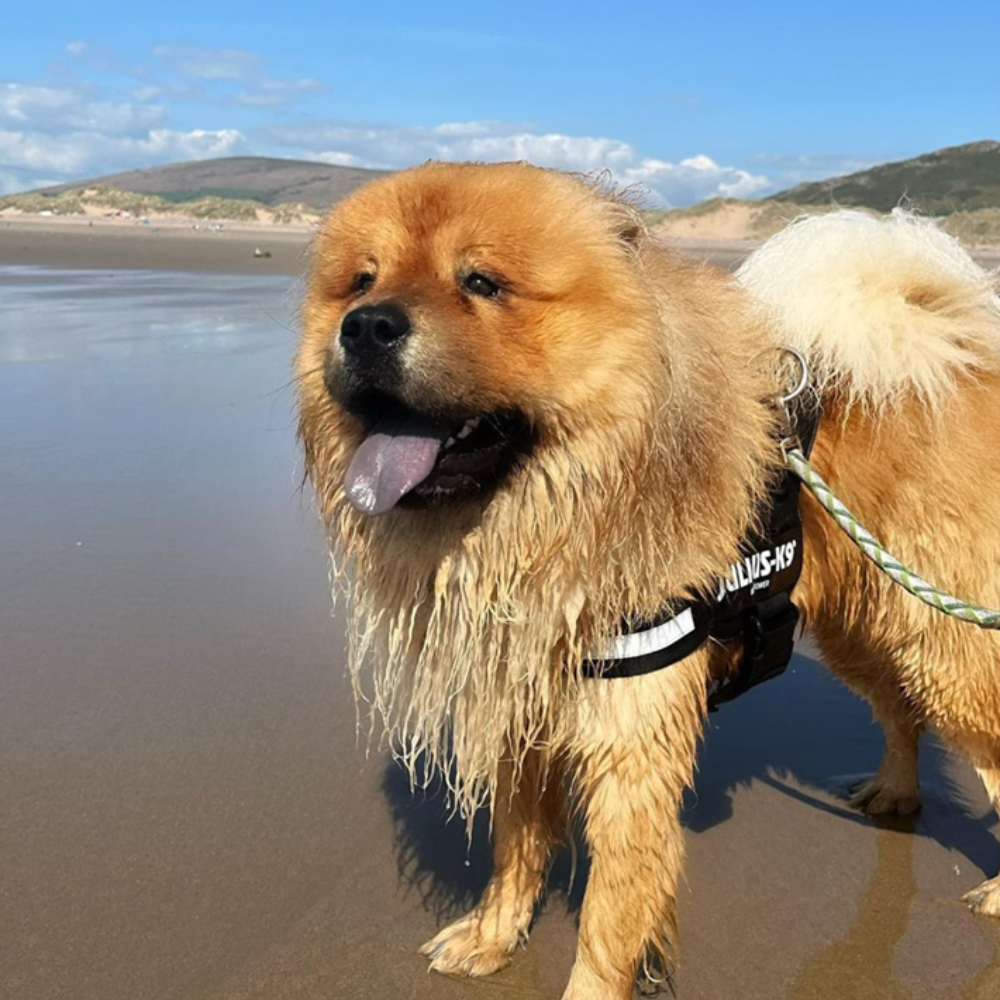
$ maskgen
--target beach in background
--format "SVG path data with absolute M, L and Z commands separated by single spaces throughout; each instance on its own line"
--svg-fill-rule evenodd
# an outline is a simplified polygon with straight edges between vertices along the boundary
M 194 223 L 190 220 L 160 221 L 146 225 L 134 220 L 20 216 L 0 219 L 0 264 L 35 264 L 68 268 L 145 269 L 235 273 L 297 275 L 303 273 L 314 229 L 312 225 L 230 223 Z M 734 267 L 759 243 L 740 239 L 664 238 L 666 242 L 691 259 L 709 261 L 723 267 Z M 1000 247 L 978 247 L 972 252 L 984 267 L 1000 268 Z
M 143 231 L 133 226 L 106 237 L 91 230 L 0 226 L 0 273 L 0 761 L 0 995 L 18 1000 L 376 1000 L 539 1000 L 559 997 L 574 955 L 576 914 L 587 872 L 561 856 L 529 946 L 496 978 L 468 983 L 429 975 L 415 949 L 445 921 L 471 905 L 489 873 L 485 825 L 469 848 L 437 790 L 411 795 L 406 778 L 377 746 L 366 752 L 344 668 L 343 620 L 331 614 L 326 559 L 295 444 L 291 369 L 301 260 L 309 235 Z M 847 808 L 842 797 L 853 776 L 877 766 L 882 740 L 866 709 L 803 651 L 785 676 L 712 716 L 685 818 L 689 859 L 681 892 L 682 953 L 675 986 L 681 1000 L 887 1000 L 994 1000 L 1000 993 L 1000 923 L 970 916 L 958 898 L 1000 865 L 997 822 L 970 770 L 926 739 L 922 765 L 926 808 L 915 824 L 876 825 Z M 697 252 L 728 263 L 741 249 L 703 248 Z
M 313 230 L 308 226 L 277 226 L 232 223 L 196 224 L 188 220 L 146 225 L 133 220 L 24 217 L 0 219 L 0 264 L 43 265 L 76 269 L 140 269 L 197 272 L 295 275 L 303 273 Z

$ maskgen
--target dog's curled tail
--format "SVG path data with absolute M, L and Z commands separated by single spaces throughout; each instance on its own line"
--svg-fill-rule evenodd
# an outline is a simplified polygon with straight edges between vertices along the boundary
M 860 403 L 875 409 L 889 408 L 914 392 L 929 406 L 938 407 L 963 372 L 1000 368 L 1000 313 L 996 277 L 977 265 L 956 239 L 943 232 L 933 221 L 899 209 L 882 218 L 852 209 L 798 219 L 759 248 L 737 271 L 737 278 L 761 304 L 778 340 L 803 352 L 809 360 L 813 378 L 821 392 L 835 389 L 848 404 Z

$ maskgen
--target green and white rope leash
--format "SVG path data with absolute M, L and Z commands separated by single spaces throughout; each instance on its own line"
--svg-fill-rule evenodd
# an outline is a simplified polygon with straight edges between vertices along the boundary
M 945 614 L 987 629 L 1000 629 L 1000 612 L 980 607 L 942 591 L 917 575 L 893 555 L 861 524 L 853 513 L 848 509 L 811 465 L 802 452 L 796 446 L 784 449 L 785 464 L 802 482 L 865 556 L 873 562 L 892 580 L 918 599 Z
M 1000 611 L 984 608 L 946 593 L 920 577 L 893 555 L 865 528 L 816 471 L 792 438 L 782 443 L 782 450 L 786 465 L 810 491 L 816 499 L 867 558 L 873 562 L 894 582 L 926 604 L 947 615 L 976 625 L 984 629 L 1000 629 Z M 808 364 L 803 354 L 795 348 L 785 346 L 780 349 L 795 358 L 800 367 L 799 381 L 788 394 L 779 397 L 778 402 L 785 412 L 787 426 L 792 427 L 788 414 L 788 404 L 807 389 L 809 381 Z

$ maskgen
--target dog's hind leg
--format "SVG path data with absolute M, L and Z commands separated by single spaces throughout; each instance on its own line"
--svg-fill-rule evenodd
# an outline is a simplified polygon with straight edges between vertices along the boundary
M 838 626 L 817 627 L 814 633 L 826 664 L 857 694 L 869 703 L 875 720 L 880 723 L 884 738 L 884 749 L 881 762 L 875 774 L 851 790 L 850 804 L 873 816 L 908 816 L 917 812 L 921 805 L 918 771 L 918 743 L 923 724 L 921 716 L 914 709 L 897 679 L 902 672 L 900 664 L 883 653 L 866 647 L 855 639 L 848 640 L 843 630 Z
M 508 966 L 516 947 L 526 939 L 537 899 L 542 889 L 552 849 L 565 829 L 565 811 L 559 770 L 554 764 L 542 771 L 537 756 L 530 754 L 525 762 L 516 788 L 512 789 L 512 767 L 506 766 L 502 769 L 493 815 L 493 874 L 480 902 L 469 914 L 447 927 L 420 949 L 434 971 L 455 976 L 486 976 Z
M 973 912 L 989 916 L 1000 917 L 1000 875 L 984 882 L 976 888 L 963 896 L 963 900 Z M 1000 813 L 1000 766 L 976 766 L 977 771 L 982 779 L 995 809 Z
M 921 804 L 918 773 L 918 741 L 922 726 L 913 716 L 900 697 L 892 694 L 885 698 L 869 697 L 873 713 L 882 726 L 885 744 L 882 760 L 874 776 L 854 789 L 850 801 L 852 805 L 872 816 L 898 815 L 907 816 L 918 812 Z
M 593 681 L 574 722 L 578 735 L 572 746 L 575 785 L 584 815 L 591 866 L 581 914 L 577 956 L 563 1000 L 629 1000 L 639 970 L 654 982 L 669 979 L 672 950 L 676 941 L 676 894 L 684 854 L 679 814 L 683 790 L 690 784 L 704 709 L 706 671 L 700 654 L 664 671 L 644 677 Z

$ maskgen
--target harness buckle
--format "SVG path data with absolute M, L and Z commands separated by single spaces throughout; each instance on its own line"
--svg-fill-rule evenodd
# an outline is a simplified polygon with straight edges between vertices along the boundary
M 748 623 L 746 656 L 751 686 L 772 678 L 783 672 L 790 658 L 794 642 L 794 632 L 799 620 L 799 612 L 787 593 L 783 592 L 758 604 Z

